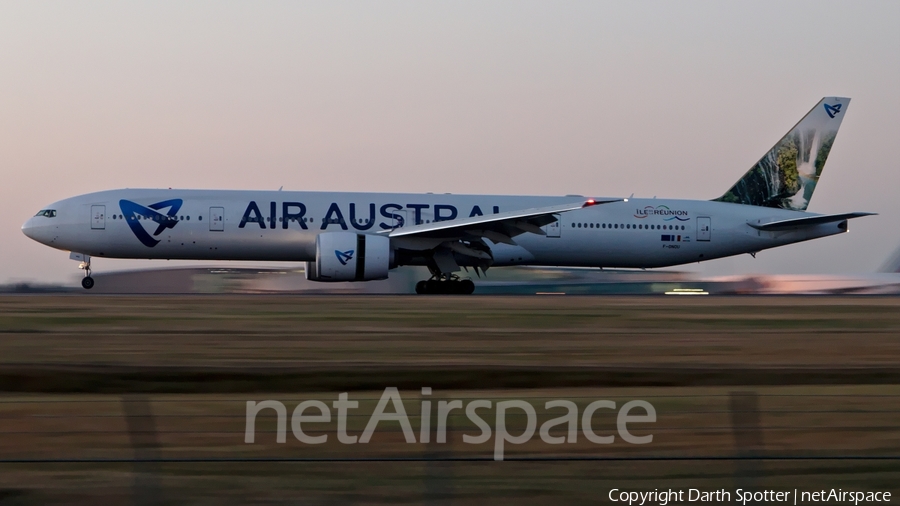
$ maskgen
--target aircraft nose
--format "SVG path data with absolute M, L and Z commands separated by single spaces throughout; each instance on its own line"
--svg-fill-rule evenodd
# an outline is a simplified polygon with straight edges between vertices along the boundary
M 33 216 L 23 224 L 21 228 L 23 234 L 32 239 L 37 241 L 35 234 L 36 229 Z
M 47 234 L 48 232 L 46 224 L 40 222 L 38 217 L 33 217 L 22 225 L 21 229 L 24 235 L 35 241 L 43 244 L 47 244 Z

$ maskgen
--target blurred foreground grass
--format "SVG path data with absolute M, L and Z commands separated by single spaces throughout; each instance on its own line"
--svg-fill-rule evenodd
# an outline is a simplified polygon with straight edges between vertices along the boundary
M 0 462 L 0 504 L 84 504 L 590 504 L 605 502 L 610 489 L 725 488 L 900 490 L 900 460 L 728 460 L 737 456 L 900 457 L 900 298 L 802 297 L 658 298 L 550 297 L 36 296 L 0 298 Z M 309 433 L 330 435 L 324 445 L 304 445 L 292 437 L 289 421 L 286 443 L 276 443 L 274 411 L 259 414 L 256 444 L 244 444 L 246 401 L 283 401 L 289 413 L 301 400 L 316 399 L 331 404 L 342 391 L 361 403 L 348 431 L 359 435 L 384 387 L 399 386 L 417 435 L 422 386 L 435 388 L 430 400 L 525 399 L 535 406 L 540 424 L 561 414 L 543 408 L 548 399 L 568 399 L 582 408 L 594 399 L 647 400 L 656 408 L 658 420 L 633 432 L 655 436 L 649 445 L 591 443 L 581 436 L 575 444 L 549 445 L 536 436 L 526 444 L 506 447 L 510 457 L 723 458 L 727 460 L 641 460 L 528 462 L 446 461 L 455 458 L 491 458 L 493 440 L 479 445 L 463 444 L 462 435 L 480 432 L 460 410 L 448 416 L 448 443 L 433 442 L 406 444 L 396 422 L 379 426 L 370 444 L 338 445 L 333 421 Z M 753 447 L 742 447 L 735 426 L 746 414 L 729 403 L 736 392 L 758 395 Z M 220 458 L 426 459 L 421 461 L 360 462 L 213 462 Z M 615 434 L 615 413 L 599 411 L 594 419 L 597 433 Z M 519 412 L 506 419 L 513 435 L 524 430 L 525 418 Z M 127 463 L 134 458 L 200 459 L 194 462 Z M 126 462 L 72 462 L 66 459 L 122 459 Z M 128 408 L 146 405 L 148 414 Z M 483 415 L 494 426 L 491 409 Z
M 137 392 L 308 391 L 377 388 L 386 383 L 413 388 L 425 382 L 443 388 L 662 385 L 900 383 L 896 360 L 900 355 L 900 298 L 787 297 L 669 298 L 560 297 L 186 296 L 0 296 L 0 391 Z

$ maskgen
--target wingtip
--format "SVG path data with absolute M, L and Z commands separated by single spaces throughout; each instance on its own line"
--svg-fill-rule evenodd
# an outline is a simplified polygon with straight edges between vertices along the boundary
M 620 199 L 613 199 L 601 200 L 599 201 L 593 198 L 587 200 L 582 204 L 582 208 L 590 207 L 602 204 L 617 202 L 628 202 L 629 200 L 628 198 Z

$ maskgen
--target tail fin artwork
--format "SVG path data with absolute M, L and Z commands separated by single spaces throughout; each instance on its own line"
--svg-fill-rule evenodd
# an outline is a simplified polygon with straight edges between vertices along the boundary
M 799 122 L 727 192 L 715 201 L 802 211 L 806 210 L 824 166 L 850 100 L 849 98 L 825 97 Z

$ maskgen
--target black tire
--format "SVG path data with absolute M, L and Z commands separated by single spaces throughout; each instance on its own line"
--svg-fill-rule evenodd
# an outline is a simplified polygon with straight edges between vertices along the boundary
M 423 280 L 418 282 L 417 282 L 415 286 L 415 290 L 417 294 L 424 294 L 428 293 L 427 288 L 427 282 Z
M 468 295 L 474 293 L 475 285 L 473 281 L 468 279 L 460 281 L 460 286 L 461 290 L 460 293 Z
M 89 290 L 95 285 L 93 277 L 87 276 L 82 279 L 81 284 L 83 288 Z

